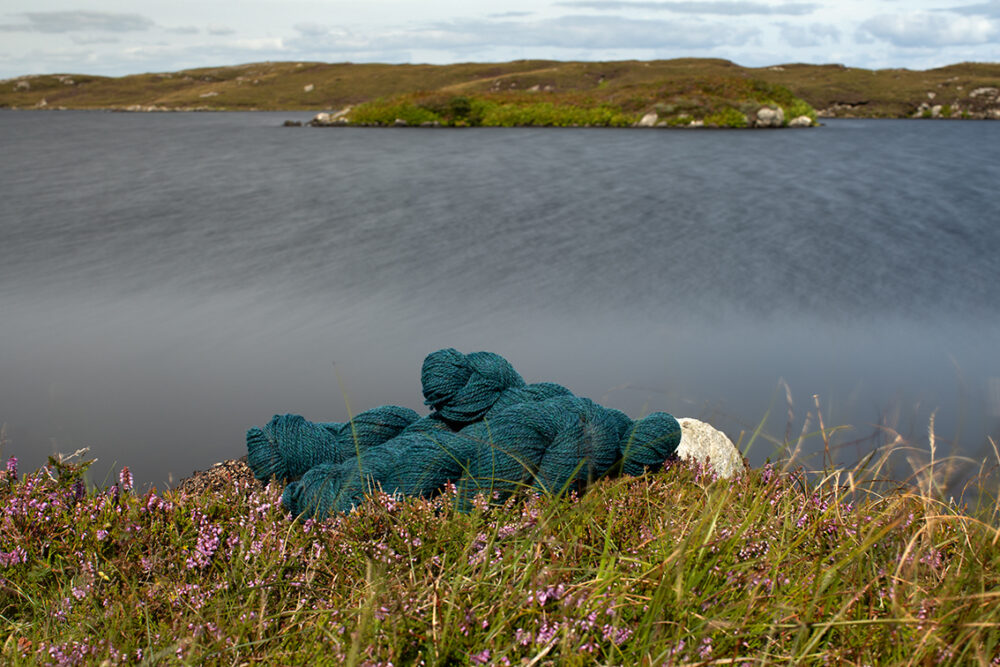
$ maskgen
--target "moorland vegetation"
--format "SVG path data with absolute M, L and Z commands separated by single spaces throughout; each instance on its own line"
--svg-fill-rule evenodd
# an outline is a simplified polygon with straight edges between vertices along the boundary
M 57 108 L 135 110 L 339 110 L 383 99 L 386 105 L 411 103 L 418 107 L 464 97 L 496 124 L 512 123 L 525 113 L 557 123 L 615 125 L 665 107 L 664 119 L 679 125 L 685 115 L 693 119 L 736 109 L 784 90 L 816 111 L 817 116 L 965 118 L 1000 118 L 1000 64 L 964 63 L 923 71 L 899 69 L 871 70 L 834 65 L 789 64 L 750 69 L 722 59 L 677 59 L 660 61 L 576 62 L 526 60 L 503 63 L 469 63 L 449 65 L 400 65 L 300 62 L 271 62 L 114 77 L 79 74 L 31 75 L 0 81 L 0 108 Z

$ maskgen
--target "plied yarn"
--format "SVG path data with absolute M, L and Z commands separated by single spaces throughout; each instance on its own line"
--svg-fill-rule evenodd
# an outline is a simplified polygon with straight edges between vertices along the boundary
M 334 513 L 350 511 L 375 489 L 406 496 L 432 497 L 450 483 L 457 486 L 459 508 L 466 509 L 477 492 L 502 499 L 524 487 L 550 493 L 582 492 L 591 481 L 613 474 L 639 475 L 659 469 L 676 452 L 681 436 L 680 426 L 672 415 L 660 411 L 634 421 L 621 412 L 575 395 L 556 383 L 527 384 L 506 359 L 492 352 L 476 352 L 466 355 L 448 347 L 426 356 L 421 373 L 423 396 L 432 413 L 422 418 L 411 409 L 386 405 L 360 413 L 347 423 L 313 423 L 297 415 L 275 415 L 265 427 L 247 431 L 248 464 L 257 479 L 284 482 L 283 503 L 293 515 L 321 519 Z

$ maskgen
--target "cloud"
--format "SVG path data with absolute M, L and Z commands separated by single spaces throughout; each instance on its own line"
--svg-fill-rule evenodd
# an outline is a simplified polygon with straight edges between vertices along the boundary
M 85 11 L 51 11 L 49 12 L 27 12 L 19 15 L 27 18 L 27 23 L 0 25 L 0 30 L 8 32 L 24 32 L 61 33 L 87 31 L 108 32 L 122 32 L 145 31 L 156 25 L 152 20 L 137 14 L 131 14 Z
M 889 42 L 898 47 L 913 48 L 986 44 L 1000 34 L 1000 27 L 997 22 L 984 17 L 970 16 L 958 16 L 950 17 L 937 13 L 913 13 L 909 14 L 886 14 L 878 15 L 862 23 L 859 29 L 859 34 Z
M 168 33 L 177 34 L 198 34 L 200 31 L 198 27 L 192 26 L 176 26 L 178 27 L 166 28 L 165 29 Z
M 523 22 L 476 20 L 457 20 L 435 24 L 419 29 L 370 35 L 356 35 L 344 29 L 311 24 L 301 24 L 294 26 L 299 34 L 286 42 L 290 48 L 307 52 L 366 50 L 451 50 L 472 51 L 487 48 L 506 47 L 602 50 L 607 49 L 658 49 L 669 48 L 706 49 L 724 45 L 742 45 L 759 34 L 758 28 L 734 27 L 701 21 L 663 21 L 637 20 L 620 17 L 566 16 L 557 18 Z
M 968 15 L 974 15 L 1000 18 L 1000 0 L 993 0 L 981 3 L 948 8 L 942 8 L 937 11 L 945 11 Z
M 813 13 L 820 5 L 813 3 L 788 3 L 773 5 L 756 2 L 739 2 L 704 0 L 672 1 L 609 0 L 566 0 L 555 4 L 580 9 L 591 9 L 605 11 L 615 11 L 631 9 L 665 11 L 690 14 L 741 15 L 803 15 Z
M 508 11 L 506 12 L 490 14 L 489 13 L 488 18 L 494 19 L 503 18 L 518 18 L 530 16 L 534 14 L 533 12 L 523 11 Z
M 783 39 L 791 46 L 798 48 L 805 48 L 819 46 L 831 41 L 836 43 L 840 41 L 840 31 L 835 27 L 828 24 L 814 23 L 808 26 L 799 26 L 786 24 L 780 24 L 780 33 Z
M 71 40 L 74 44 L 81 45 L 117 44 L 122 42 L 119 37 L 107 36 L 94 36 L 72 36 Z
M 235 30 L 226 26 L 216 25 L 210 25 L 207 30 L 210 35 L 217 36 L 225 36 L 235 34 Z

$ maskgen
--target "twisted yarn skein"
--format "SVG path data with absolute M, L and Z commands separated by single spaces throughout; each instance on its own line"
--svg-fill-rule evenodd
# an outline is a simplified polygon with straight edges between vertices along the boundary
M 506 390 L 525 386 L 525 382 L 506 359 L 497 354 L 488 352 L 474 352 L 466 356 L 450 347 L 428 355 L 422 365 L 421 379 L 425 403 L 444 419 L 459 425 L 469 424 L 480 420 Z
M 250 428 L 247 433 L 248 465 L 258 480 L 267 480 L 273 477 L 285 482 L 297 479 L 317 464 L 332 462 L 336 463 L 355 456 L 358 452 L 389 440 L 421 419 L 414 410 L 398 406 L 382 406 L 360 413 L 347 423 L 316 423 L 305 420 L 302 416 L 290 414 L 274 416 L 264 428 Z

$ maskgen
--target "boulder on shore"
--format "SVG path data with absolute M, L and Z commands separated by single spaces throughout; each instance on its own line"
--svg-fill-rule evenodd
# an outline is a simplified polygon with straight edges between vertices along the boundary
M 658 115 L 654 112 L 645 114 L 636 124 L 636 127 L 655 127 L 657 123 Z
M 762 128 L 777 127 L 782 127 L 785 121 L 784 112 L 780 107 L 776 108 L 765 106 L 757 110 L 756 119 L 753 124 L 754 127 Z
M 700 463 L 710 465 L 719 478 L 729 478 L 744 471 L 747 468 L 742 456 L 730 439 L 722 432 L 702 421 L 691 418 L 678 418 L 683 435 L 675 455 L 681 460 L 692 459 Z

